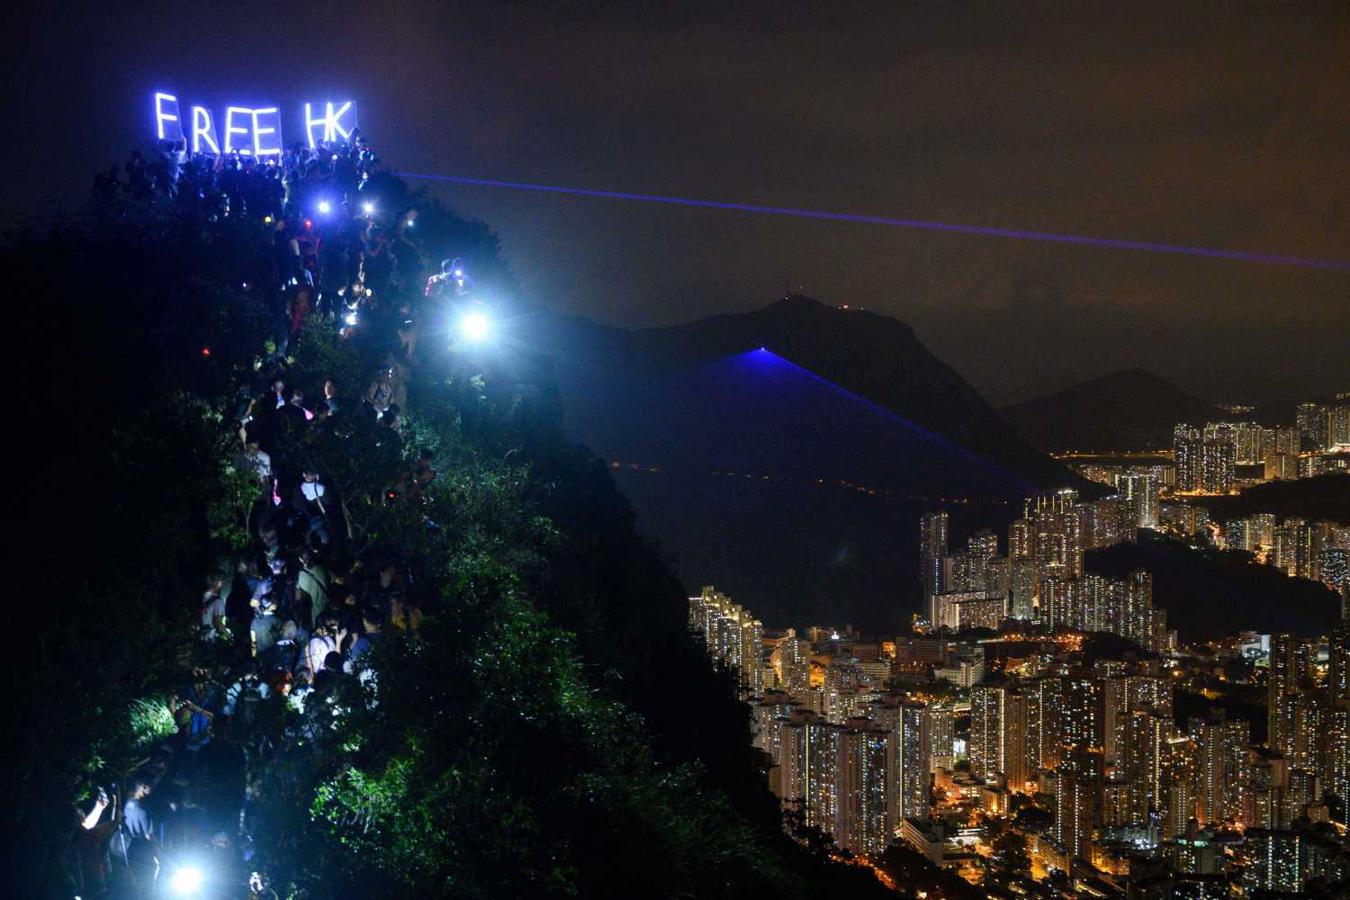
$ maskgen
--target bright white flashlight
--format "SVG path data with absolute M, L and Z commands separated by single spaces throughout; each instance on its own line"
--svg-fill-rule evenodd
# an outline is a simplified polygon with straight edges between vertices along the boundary
M 169 881 L 170 888 L 175 895 L 185 897 L 197 894 L 205 884 L 205 875 L 202 869 L 194 865 L 189 865 L 180 866 L 172 875 Z
M 487 316 L 480 312 L 469 312 L 462 316 L 459 323 L 459 328 L 463 337 L 474 342 L 482 341 L 488 336 L 490 329 L 490 322 Z
M 364 202 L 363 205 L 363 210 L 366 215 L 371 215 L 374 211 L 374 204 L 371 202 Z
M 330 213 L 332 208 L 330 202 L 326 200 L 321 200 L 318 204 L 318 211 L 322 214 L 326 214 Z

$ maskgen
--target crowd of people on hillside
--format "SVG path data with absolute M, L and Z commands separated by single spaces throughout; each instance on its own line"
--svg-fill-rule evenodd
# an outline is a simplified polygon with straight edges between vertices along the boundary
M 346 329 L 380 306 L 376 299 L 399 292 L 412 297 L 423 288 L 427 267 L 416 233 L 419 211 L 415 206 L 382 209 L 391 177 L 383 170 L 379 159 L 357 129 L 347 141 L 292 145 L 276 156 L 188 154 L 181 142 L 159 141 L 150 157 L 137 152 L 121 167 L 113 167 L 94 179 L 93 209 L 113 215 L 150 206 L 168 208 L 177 216 L 209 223 L 233 218 L 260 221 L 271 230 L 273 253 L 259 283 L 248 286 L 268 302 L 274 344 L 283 356 L 311 311 L 338 317 Z M 390 316 L 401 312 L 407 321 L 399 330 L 406 354 L 414 351 L 417 331 L 416 308 L 384 308 Z M 429 293 L 452 268 L 464 271 L 459 260 L 445 260 L 426 288 Z
M 204 210 L 219 216 L 244 215 L 276 219 L 305 212 L 311 199 L 317 201 L 329 194 L 343 201 L 354 198 L 370 177 L 380 172 L 380 160 L 357 129 L 349 140 L 290 145 L 275 155 L 189 153 L 183 140 L 159 139 L 149 157 L 137 150 L 122 167 L 114 166 L 94 179 L 94 201 L 173 199 L 188 208 Z
M 369 656 L 385 634 L 418 630 L 428 598 L 414 566 L 394 548 L 369 544 L 354 526 L 343 497 L 310 451 L 321 440 L 339 444 L 359 430 L 398 460 L 376 502 L 415 504 L 438 476 L 429 452 L 406 460 L 401 429 L 411 366 L 417 365 L 417 337 L 423 312 L 474 301 L 464 262 L 446 259 L 428 280 L 415 238 L 416 209 L 379 210 L 370 187 L 379 176 L 379 160 L 358 134 L 347 142 L 289 149 L 278 162 L 241 157 L 184 156 L 180 148 L 161 145 L 152 159 L 136 154 L 123 170 L 100 176 L 94 190 L 97 204 L 165 204 L 194 221 L 248 216 L 274 234 L 270 284 L 252 286 L 284 312 L 274 351 L 258 362 L 230 428 L 238 430 L 236 467 L 251 498 L 246 547 L 222 560 L 198 601 L 203 658 L 220 662 L 199 666 L 168 702 L 175 729 L 136 769 L 74 808 L 68 868 L 73 895 L 139 897 L 208 867 L 221 879 L 271 897 L 251 871 L 256 791 L 238 747 L 257 753 L 280 751 L 249 745 L 250 728 L 267 704 L 282 701 L 299 716 L 288 734 L 298 742 L 324 725 L 342 685 L 377 694 Z M 293 372 L 286 356 L 312 319 L 331 325 L 347 340 L 359 327 L 380 342 L 383 359 L 363 390 L 346 391 L 330 376 L 317 394 L 304 392 L 316 374 Z

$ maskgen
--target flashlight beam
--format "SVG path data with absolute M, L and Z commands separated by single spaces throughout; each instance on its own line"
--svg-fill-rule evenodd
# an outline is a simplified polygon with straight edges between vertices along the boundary
M 1178 255 L 1276 265 L 1344 271 L 1350 271 L 1350 260 L 1319 258 L 1137 240 L 1113 238 L 849 213 L 647 194 L 457 176 L 399 172 L 400 177 L 473 186 L 491 187 L 617 200 L 624 200 L 782 216 L 857 223 L 958 234 L 1094 247 L 1108 249 Z

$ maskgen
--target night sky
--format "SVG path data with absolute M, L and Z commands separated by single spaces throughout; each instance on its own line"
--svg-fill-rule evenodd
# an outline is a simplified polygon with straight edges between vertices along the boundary
M 206 4 L 64 5 L 13 23 L 7 46 L 5 221 L 80 200 L 98 168 L 120 160 L 149 136 L 148 95 L 158 87 L 219 110 L 228 102 L 277 102 L 290 123 L 303 100 L 356 98 L 364 131 L 397 169 L 1136 239 L 1350 260 L 1350 3 L 1227 3 L 904 4 L 702 4 L 607 3 L 470 5 L 423 3 Z M 865 306 L 911 322 L 927 344 L 998 404 L 1126 366 L 1143 365 L 1214 401 L 1269 401 L 1350 387 L 1350 272 L 1185 258 L 475 188 L 437 187 L 455 207 L 496 227 L 521 288 L 540 303 L 616 325 L 669 324 L 766 305 L 790 286 L 827 301 Z

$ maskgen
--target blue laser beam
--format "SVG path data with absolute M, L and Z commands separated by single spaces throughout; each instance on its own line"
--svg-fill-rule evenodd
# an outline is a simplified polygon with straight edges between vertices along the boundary
M 780 354 L 761 346 L 756 349 L 741 354 L 740 358 L 753 362 L 765 362 L 785 366 L 842 397 L 866 409 L 883 419 L 907 430 L 923 440 L 992 474 L 1005 483 L 1011 482 L 1015 487 L 1025 493 L 1034 492 L 1035 487 L 1022 476 L 986 457 L 950 440 L 887 408 L 836 383 Z
M 807 209 L 562 186 L 458 176 L 400 172 L 399 177 L 474 186 L 490 187 L 597 198 L 644 202 L 771 215 L 846 222 L 949 233 L 1103 248 L 1341 271 L 1350 271 L 1350 260 L 1344 260 L 1244 251 L 1210 247 L 1060 233 Z

